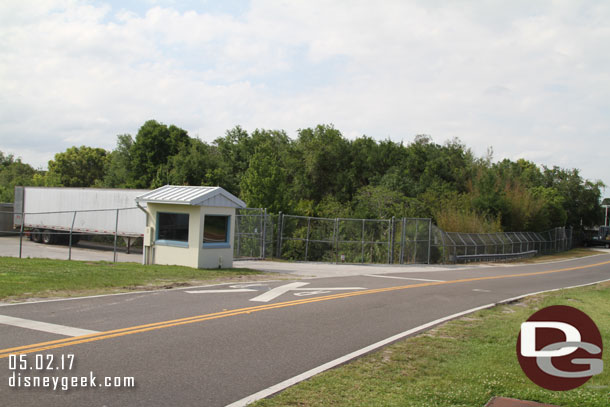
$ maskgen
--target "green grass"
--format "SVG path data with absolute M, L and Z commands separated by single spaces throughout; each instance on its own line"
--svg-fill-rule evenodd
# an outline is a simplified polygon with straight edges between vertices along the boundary
M 579 258 L 603 254 L 602 252 L 589 248 L 575 248 L 567 251 L 546 255 L 537 256 L 529 259 L 521 260 L 517 260 L 514 262 L 531 263 L 538 263 L 556 261 L 564 260 L 568 259 Z
M 220 281 L 245 281 L 266 276 L 263 272 L 246 269 L 218 269 L 204 270 L 178 266 L 150 265 L 145 266 L 134 263 L 91 262 L 41 259 L 20 259 L 8 257 L 0 257 L 0 300 L 9 301 L 30 298 L 65 296 L 77 296 L 126 291 L 140 289 L 171 288 L 175 286 L 190 285 Z
M 348 364 L 324 373 L 288 389 L 273 398 L 259 401 L 255 406 L 418 406 L 483 407 L 493 395 L 534 401 L 568 407 L 607 407 L 610 403 L 610 359 L 608 349 L 604 354 L 605 371 L 595 376 L 582 387 L 566 392 L 547 391 L 530 382 L 519 366 L 516 355 L 516 342 L 521 323 L 537 310 L 547 306 L 561 304 L 573 306 L 587 313 L 596 323 L 609 347 L 610 329 L 610 284 L 606 283 L 594 286 L 538 295 L 514 304 L 494 307 L 442 325 L 428 332 L 384 348 Z

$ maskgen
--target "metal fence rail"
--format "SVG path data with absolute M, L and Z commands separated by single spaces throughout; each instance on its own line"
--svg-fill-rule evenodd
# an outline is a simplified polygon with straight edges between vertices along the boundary
M 445 232 L 434 226 L 435 236 L 433 245 L 441 263 L 453 263 L 467 259 L 471 261 L 492 260 L 505 260 L 514 258 L 531 256 L 532 251 L 538 254 L 549 254 L 569 250 L 572 246 L 572 230 L 561 227 L 540 233 L 532 232 L 507 232 L 483 234 L 476 234 L 449 232 Z
M 400 264 L 454 263 L 460 261 L 498 261 L 530 256 L 534 253 L 545 254 L 563 251 L 572 247 L 572 229 L 556 228 L 543 233 L 524 232 L 485 233 L 485 234 L 445 232 L 437 227 L 427 218 L 371 219 L 325 218 L 278 214 L 268 214 L 265 209 L 239 209 L 236 217 L 235 258 L 267 258 L 272 257 L 297 261 L 309 261 L 359 263 Z

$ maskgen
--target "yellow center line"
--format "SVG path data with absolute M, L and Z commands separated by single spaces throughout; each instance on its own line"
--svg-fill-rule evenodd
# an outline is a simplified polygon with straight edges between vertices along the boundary
M 236 309 L 147 324 L 129 327 L 86 335 L 4 349 L 0 350 L 0 359 L 5 358 L 12 354 L 21 354 L 48 350 L 107 339 L 194 323 L 270 310 L 351 297 L 416 288 L 490 280 L 535 276 L 570 271 L 581 270 L 610 264 L 610 260 L 589 265 L 535 272 L 469 278 L 455 280 L 421 283 L 357 291 L 283 302 Z

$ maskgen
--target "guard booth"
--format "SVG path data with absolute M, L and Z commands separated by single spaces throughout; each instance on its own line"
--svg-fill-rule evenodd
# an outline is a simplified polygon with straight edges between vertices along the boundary
M 222 188 L 218 187 L 192 186 L 175 186 L 167 185 L 135 198 L 137 205 L 147 213 L 144 243 L 143 264 L 181 265 L 197 268 L 231 268 L 233 261 L 233 248 L 236 208 L 246 208 L 245 203 Z M 140 204 L 146 204 L 145 208 Z

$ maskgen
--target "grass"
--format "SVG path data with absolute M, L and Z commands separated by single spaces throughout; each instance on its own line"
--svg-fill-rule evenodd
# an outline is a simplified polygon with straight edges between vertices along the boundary
M 608 350 L 604 354 L 605 371 L 579 388 L 565 392 L 548 391 L 530 382 L 519 366 L 516 355 L 516 342 L 521 323 L 537 310 L 547 306 L 561 304 L 573 306 L 587 313 L 596 323 L 604 338 L 610 338 L 610 284 L 605 284 L 538 295 L 513 304 L 494 307 L 442 325 L 426 333 L 389 346 L 336 369 L 331 370 L 292 387 L 272 398 L 260 401 L 254 406 L 380 406 L 483 407 L 494 395 L 534 401 L 567 407 L 607 407 L 610 403 L 610 359 Z
M 0 300 L 11 301 L 32 298 L 66 296 L 77 296 L 119 292 L 142 289 L 168 288 L 221 281 L 246 281 L 268 275 L 258 271 L 246 269 L 216 269 L 204 270 L 178 266 L 150 265 L 145 266 L 134 263 L 120 263 L 76 261 L 41 259 L 20 259 L 8 257 L 0 257 Z
M 597 250 L 589 248 L 576 248 L 566 251 L 547 255 L 543 255 L 523 260 L 516 260 L 516 262 L 523 263 L 539 263 L 555 261 L 585 257 L 603 254 L 603 253 Z

